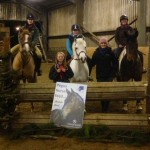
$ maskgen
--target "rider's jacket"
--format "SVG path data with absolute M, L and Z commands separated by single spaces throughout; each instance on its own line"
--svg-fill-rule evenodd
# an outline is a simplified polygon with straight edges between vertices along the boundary
M 115 32 L 115 40 L 117 44 L 118 45 L 122 45 L 123 47 L 126 46 L 126 33 L 130 30 L 132 30 L 132 27 L 128 25 L 123 26 L 123 25 L 119 27 L 118 27 Z
M 29 25 L 26 23 L 25 25 L 20 28 L 23 29 L 28 29 L 30 33 L 30 37 L 32 38 L 30 38 L 31 42 L 31 47 L 34 48 L 38 42 L 39 38 L 39 31 L 35 24 Z M 20 34 L 18 34 L 18 40 L 20 44 Z

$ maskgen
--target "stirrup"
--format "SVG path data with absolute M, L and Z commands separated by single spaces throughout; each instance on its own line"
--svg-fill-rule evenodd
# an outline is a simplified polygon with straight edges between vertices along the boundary
M 142 110 L 143 108 L 142 109 L 142 104 L 141 103 L 137 103 L 136 106 L 137 110 Z
M 122 110 L 124 111 L 128 111 L 128 104 L 123 104 L 123 106 Z

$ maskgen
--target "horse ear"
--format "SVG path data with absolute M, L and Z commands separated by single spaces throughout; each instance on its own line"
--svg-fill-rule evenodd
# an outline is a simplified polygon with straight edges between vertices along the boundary
M 23 32 L 23 28 L 20 28 L 19 31 L 20 33 Z
M 66 91 L 69 96 L 70 92 L 66 87 Z
M 85 38 L 86 37 L 82 36 L 82 39 L 85 40 Z

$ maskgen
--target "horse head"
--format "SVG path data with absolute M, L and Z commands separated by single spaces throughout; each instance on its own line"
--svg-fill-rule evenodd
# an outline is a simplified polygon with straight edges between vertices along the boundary
M 85 63 L 87 58 L 86 53 L 86 43 L 84 39 L 85 38 L 75 38 L 75 40 L 74 40 L 72 48 L 73 50 L 74 59 L 79 60 L 83 63 Z
M 31 42 L 30 34 L 28 29 L 20 29 L 19 36 L 20 43 L 21 47 L 20 51 L 24 54 L 22 55 L 27 55 L 27 51 L 28 53 L 31 49 L 30 45 L 32 44 L 30 44 Z
M 129 31 L 125 33 L 126 39 L 126 45 L 127 59 L 127 60 L 131 61 L 132 59 L 133 61 L 137 59 L 138 53 L 137 54 L 138 50 L 138 42 L 137 41 L 138 33 L 137 29 L 133 29 L 129 30 Z
M 73 113 L 78 112 L 79 115 L 82 111 L 83 113 L 84 107 L 84 102 L 81 96 L 77 93 L 71 89 L 71 91 L 70 91 L 67 89 L 66 88 L 67 96 L 65 100 L 64 105 L 62 109 L 62 115 L 65 120 L 69 115 L 71 115 Z

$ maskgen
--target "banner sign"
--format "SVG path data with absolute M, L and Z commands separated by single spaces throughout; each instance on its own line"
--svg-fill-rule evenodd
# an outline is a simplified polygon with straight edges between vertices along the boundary
M 87 85 L 81 84 L 71 83 L 57 82 L 56 84 L 54 96 L 52 108 L 51 113 L 51 120 L 55 125 L 59 127 L 74 128 L 82 128 L 84 115 L 85 105 L 86 95 L 87 89 Z

